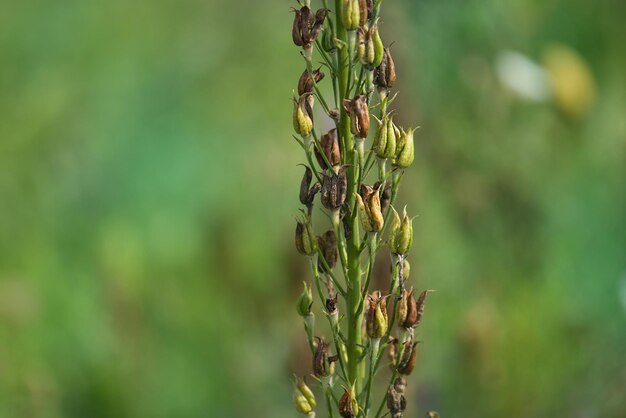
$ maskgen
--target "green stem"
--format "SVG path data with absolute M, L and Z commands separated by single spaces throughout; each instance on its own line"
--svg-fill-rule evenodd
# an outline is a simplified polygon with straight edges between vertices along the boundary
M 351 211 L 345 215 L 352 234 L 346 243 L 348 279 L 346 316 L 348 329 L 347 345 L 348 367 L 348 376 L 349 382 L 354 382 L 358 393 L 361 389 L 364 370 L 361 365 L 362 327 L 362 313 L 356 311 L 361 299 L 361 270 L 359 252 L 359 232 L 356 211 Z M 344 155 L 344 162 L 347 166 L 347 173 L 348 186 L 347 195 L 349 199 L 348 208 L 354 208 L 354 194 L 357 188 L 357 164 L 354 147 L 354 141 L 351 134 L 349 117 L 342 104 L 344 99 L 348 98 L 351 73 L 351 66 L 350 45 L 348 33 L 343 24 L 341 18 L 342 0 L 335 0 L 336 20 L 336 37 L 344 43 L 343 47 L 338 50 L 338 57 L 337 76 L 339 84 L 339 96 L 340 110 L 339 133 L 343 145 Z

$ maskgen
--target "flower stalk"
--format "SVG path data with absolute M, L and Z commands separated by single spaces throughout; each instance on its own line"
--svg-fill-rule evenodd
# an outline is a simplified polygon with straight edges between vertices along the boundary
M 300 185 L 299 199 L 304 208 L 296 223 L 295 245 L 298 252 L 309 258 L 312 280 L 304 283 L 304 289 L 295 306 L 303 321 L 311 353 L 311 376 L 319 385 L 327 416 L 374 418 L 382 415 L 385 404 L 391 417 L 402 418 L 406 406 L 405 391 L 409 374 L 414 370 L 417 360 L 415 329 L 421 322 L 427 291 L 422 291 L 416 300 L 413 285 L 406 291 L 409 269 L 408 257 L 413 238 L 412 220 L 404 208 L 401 218 L 394 206 L 404 171 L 414 162 L 414 129 L 396 126 L 393 120 L 394 110 L 387 111 L 396 96 L 389 96 L 396 80 L 395 66 L 389 47 L 385 47 L 379 31 L 383 23 L 379 17 L 381 0 L 334 0 L 334 9 L 328 0 L 321 0 L 320 8 L 313 12 L 311 0 L 300 0 L 295 12 L 292 36 L 304 59 L 304 67 L 294 91 L 293 116 L 294 137 L 303 150 L 306 158 L 305 172 Z M 310 417 L 320 414 L 312 391 L 301 380 L 296 380 L 295 402 L 297 411 Z M 387 252 L 392 261 L 392 273 L 381 280 L 374 279 L 377 256 L 382 251 Z M 375 381 L 386 349 L 391 357 L 391 379 L 378 385 Z M 319 117 L 328 117 L 335 128 L 321 131 L 317 123 Z M 328 319 L 328 329 L 323 329 L 315 318 L 315 309 Z M 320 212 L 330 220 L 324 229 L 316 228 Z M 369 285 L 384 281 L 386 293 Z M 326 90 L 332 91 L 332 98 L 323 96 Z M 371 117 L 379 123 L 370 129 Z M 315 112 L 316 103 L 323 113 Z

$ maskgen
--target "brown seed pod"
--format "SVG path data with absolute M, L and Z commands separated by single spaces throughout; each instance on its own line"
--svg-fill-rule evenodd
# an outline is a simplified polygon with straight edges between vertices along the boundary
M 402 291 L 401 298 L 397 305 L 397 310 L 396 315 L 398 319 L 398 325 L 404 328 L 408 329 L 413 327 L 416 325 L 418 317 L 418 312 L 417 303 L 414 297 L 414 290 L 412 287 L 410 291 L 408 291 L 405 289 Z
M 366 95 L 360 95 L 351 100 L 345 99 L 343 104 L 350 117 L 350 125 L 352 134 L 360 138 L 366 138 L 368 135 L 370 124 L 370 118 Z
M 389 48 L 385 48 L 382 61 L 380 65 L 375 69 L 374 76 L 374 82 L 377 87 L 381 89 L 390 89 L 395 85 L 396 79 L 395 65 L 392 57 Z
M 340 167 L 337 174 L 333 172 L 323 174 L 323 182 L 321 192 L 321 200 L 324 207 L 330 210 L 338 210 L 342 206 L 346 199 L 347 189 L 347 179 L 344 167 Z
M 306 68 L 300 77 L 298 84 L 298 95 L 302 95 L 306 93 L 312 93 L 314 88 L 314 82 L 317 83 L 322 80 L 325 76 L 320 67 L 314 71 L 310 72 Z
M 320 146 L 326 158 L 333 168 L 341 165 L 341 149 L 337 133 L 337 129 L 332 129 L 320 138 Z M 328 169 L 326 162 L 317 147 L 315 146 L 314 151 L 316 158 L 322 169 Z
M 305 48 L 310 48 L 311 44 L 316 40 L 322 28 L 327 13 L 327 9 L 319 9 L 313 17 L 311 9 L 304 5 L 301 9 L 294 9 L 295 13 L 294 21 L 292 29 L 292 38 L 295 45 L 304 47 Z
M 402 375 L 410 375 L 414 368 L 416 363 L 417 346 L 418 342 L 412 343 L 409 341 L 405 343 L 406 345 L 402 357 L 398 366 L 398 372 Z
M 327 231 L 322 235 L 317 237 L 319 252 L 318 265 L 318 269 L 326 274 L 328 272 L 324 264 L 321 259 L 322 256 L 331 270 L 336 266 L 339 254 L 338 252 L 337 239 L 335 232 L 333 229 Z
M 313 373 L 318 377 L 324 377 L 330 375 L 334 373 L 334 363 L 339 358 L 336 356 L 328 356 L 328 345 L 325 341 L 323 337 L 315 337 L 316 343 L 316 348 L 313 357 Z
M 391 418 L 402 418 L 404 410 L 406 409 L 406 399 L 404 395 L 406 388 L 406 380 L 402 377 L 398 377 L 394 382 L 394 384 L 389 387 L 387 394 L 387 407 L 390 412 Z
M 356 399 L 354 386 L 349 389 L 344 388 L 344 393 L 339 401 L 338 409 L 340 414 L 342 418 L 355 418 L 358 413 L 358 403 Z
M 415 327 L 419 325 L 423 317 L 424 310 L 425 306 L 425 301 L 428 293 L 432 292 L 432 290 L 424 290 L 420 295 L 417 300 L 416 303 L 416 318 L 413 326 Z

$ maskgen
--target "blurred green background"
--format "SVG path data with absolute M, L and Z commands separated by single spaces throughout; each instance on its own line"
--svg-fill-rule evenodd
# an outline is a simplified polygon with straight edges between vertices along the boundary
M 290 372 L 306 372 L 310 361 L 294 305 L 307 265 L 291 245 L 303 156 L 291 136 L 291 95 L 304 64 L 291 41 L 292 1 L 236 2 L 225 0 L 140 1 L 10 0 L 0 4 L 0 417 L 295 417 L 291 401 Z M 417 214 L 411 276 L 417 287 L 437 289 L 429 301 L 419 338 L 424 341 L 418 367 L 411 377 L 408 416 L 421 416 L 429 409 L 438 409 L 444 417 L 626 417 L 626 5 L 623 1 L 553 0 L 384 0 L 382 39 L 392 42 L 399 78 L 398 121 L 422 126 L 416 135 L 416 162 L 406 174 L 400 198 Z M 549 71 L 562 96 L 528 98 L 511 88 L 497 63 L 505 51 L 515 51 Z

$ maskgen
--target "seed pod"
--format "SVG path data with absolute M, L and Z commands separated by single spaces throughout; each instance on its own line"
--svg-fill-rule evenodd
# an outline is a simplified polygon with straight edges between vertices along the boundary
M 403 413 L 406 408 L 406 399 L 404 395 L 406 388 L 406 379 L 402 377 L 398 377 L 394 382 L 394 384 L 389 387 L 387 394 L 387 407 L 389 410 L 392 418 L 403 418 Z
M 427 417 L 430 418 L 440 418 L 440 415 L 435 411 L 430 411 L 427 413 Z
M 366 232 L 377 232 L 381 230 L 384 224 L 384 218 L 382 214 L 379 193 L 379 188 L 375 189 L 370 186 L 365 185 L 361 185 L 359 194 L 356 194 L 358 212 L 361 225 Z
M 413 234 L 412 227 L 412 222 L 406 212 L 406 206 L 403 211 L 403 217 L 401 221 L 394 208 L 392 208 L 393 216 L 391 223 L 389 237 L 389 247 L 392 253 L 399 255 L 406 254 L 412 245 Z
M 360 138 L 366 138 L 368 135 L 370 124 L 370 118 L 366 95 L 360 95 L 351 100 L 345 99 L 343 104 L 345 109 L 348 113 L 350 118 L 350 126 L 352 134 Z
M 374 75 L 374 83 L 379 89 L 383 89 L 387 90 L 391 88 L 395 85 L 396 79 L 395 65 L 390 52 L 389 48 L 384 48 L 383 55 L 381 62 L 375 70 Z
M 368 306 L 365 314 L 366 324 L 366 328 L 368 336 L 373 339 L 379 339 L 383 337 L 387 331 L 388 327 L 388 318 L 386 304 L 386 298 L 383 298 L 380 291 L 374 291 L 368 297 Z
M 366 25 L 362 26 L 357 29 L 357 54 L 362 65 L 369 70 L 372 70 L 377 67 L 382 63 L 384 52 L 383 44 L 378 31 L 378 21 L 375 21 L 370 28 Z
M 321 259 L 322 256 L 331 271 L 336 266 L 338 258 L 337 238 L 334 230 L 327 230 L 323 235 L 317 237 L 319 250 L 318 257 L 318 269 L 325 273 L 329 273 Z
M 296 248 L 300 254 L 309 256 L 313 255 L 316 251 L 316 240 L 314 239 L 310 229 L 310 223 L 308 219 L 304 221 L 297 221 L 296 231 L 295 236 L 295 242 Z
M 335 40 L 334 35 L 330 29 L 326 28 L 323 32 L 322 34 L 322 38 L 321 43 L 322 47 L 325 52 L 330 53 L 334 52 L 337 48 L 337 46 Z
M 337 173 L 332 172 L 323 174 L 323 182 L 321 192 L 321 200 L 324 207 L 330 210 L 338 210 L 344 203 L 346 199 L 347 187 L 347 179 L 344 167 L 340 167 Z
M 414 326 L 418 326 L 422 320 L 425 306 L 425 301 L 428 293 L 432 292 L 432 290 L 424 290 L 420 295 L 417 300 L 416 303 L 416 319 L 414 325 Z
M 342 22 L 346 30 L 350 31 L 358 28 L 361 19 L 360 14 L 360 0 L 342 0 L 341 9 L 341 16 Z
M 293 124 L 296 132 L 303 137 L 307 137 L 311 134 L 313 127 L 312 95 L 308 94 L 303 94 L 297 99 L 294 98 Z
M 378 131 L 373 144 L 373 149 L 378 157 L 384 159 L 390 159 L 395 156 L 397 139 L 396 138 L 396 131 L 392 116 L 386 115 L 383 120 L 378 122 Z
M 382 190 L 380 198 L 381 206 L 381 211 L 384 217 L 385 217 L 390 206 L 391 196 L 391 191 L 392 185 L 386 182 L 383 190 Z M 382 185 L 382 181 L 377 181 L 372 188 L 376 189 L 380 189 L 381 185 Z
M 405 168 L 409 167 L 413 163 L 414 157 L 414 138 L 413 136 L 415 129 L 409 129 L 408 131 L 404 131 L 404 129 L 401 129 L 396 149 L 396 155 L 394 160 L 394 164 L 398 167 Z
M 316 40 L 322 28 L 327 13 L 327 9 L 319 9 L 314 17 L 309 7 L 304 6 L 299 10 L 295 9 L 295 15 L 292 30 L 292 38 L 295 45 L 300 46 L 306 49 L 310 48 L 312 43 Z
M 403 266 L 403 278 L 405 281 L 409 279 L 410 277 L 410 264 L 406 258 L 403 258 L 403 262 L 402 260 Z
M 398 372 L 402 375 L 410 375 L 414 368 L 416 363 L 416 357 L 417 349 L 416 349 L 418 342 L 412 343 L 409 340 L 406 344 L 400 363 L 398 366 Z
M 395 367 L 397 360 L 398 347 L 399 341 L 398 339 L 394 337 L 390 337 L 388 343 L 388 357 L 391 369 L 395 368 Z
M 402 291 L 400 299 L 397 304 L 396 316 L 398 320 L 398 326 L 407 329 L 414 327 L 416 325 L 418 312 L 417 303 L 414 297 L 414 289 L 412 288 L 409 292 L 405 289 Z
M 352 385 L 350 389 L 344 388 L 344 393 L 339 401 L 339 413 L 342 418 L 354 418 L 357 416 L 359 408 L 356 398 L 354 385 Z
M 328 344 L 325 342 L 323 337 L 315 337 L 316 343 L 316 349 L 314 353 L 313 360 L 313 371 L 315 375 L 319 378 L 328 376 L 334 374 L 334 363 L 337 359 L 337 356 L 328 356 Z
M 333 168 L 341 165 L 341 151 L 336 128 L 335 130 L 334 128 L 320 138 L 320 146 L 326 158 Z M 323 169 L 328 169 L 326 162 L 316 146 L 314 150 L 317 161 Z
M 299 199 L 302 204 L 309 207 L 313 204 L 315 194 L 319 192 L 322 186 L 317 182 L 313 187 L 309 187 L 312 180 L 312 172 L 309 167 L 305 166 L 305 172 L 302 179 L 300 188 Z
M 294 401 L 297 411 L 303 414 L 310 414 L 314 410 L 316 406 L 316 402 L 315 397 L 313 393 L 302 378 L 296 378 L 294 385 Z
M 325 76 L 320 67 L 312 72 L 305 70 L 300 77 L 298 84 L 298 95 L 301 96 L 307 93 L 312 93 L 314 88 L 314 82 L 317 83 L 322 80 Z
M 370 12 L 368 2 L 368 0 L 359 0 L 359 26 L 363 26 L 367 23 Z
M 313 302 L 313 297 L 312 293 L 311 286 L 304 282 L 303 283 L 304 287 L 303 291 L 298 299 L 296 307 L 297 307 L 298 314 L 304 318 L 311 314 L 311 309 Z
M 333 328 L 337 324 L 338 320 L 337 297 L 337 295 L 335 295 L 335 297 L 330 297 L 326 299 L 325 303 L 325 307 L 327 312 L 330 317 Z

